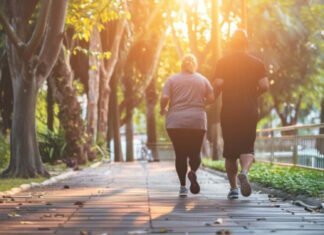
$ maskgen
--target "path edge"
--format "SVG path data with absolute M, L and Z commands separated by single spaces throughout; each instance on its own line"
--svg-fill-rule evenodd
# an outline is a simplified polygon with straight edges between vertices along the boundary
M 60 181 L 71 177 L 76 175 L 80 171 L 76 171 L 72 169 L 68 169 L 60 174 L 49 178 L 42 182 L 36 183 L 37 182 L 32 182 L 28 184 L 23 184 L 17 187 L 14 187 L 6 191 L 2 192 L 0 192 L 0 197 L 11 196 L 15 195 L 15 194 L 23 192 L 32 189 L 32 188 L 43 187 L 51 185 Z M 102 165 L 105 161 L 99 161 L 94 163 L 87 167 L 88 168 L 96 168 Z

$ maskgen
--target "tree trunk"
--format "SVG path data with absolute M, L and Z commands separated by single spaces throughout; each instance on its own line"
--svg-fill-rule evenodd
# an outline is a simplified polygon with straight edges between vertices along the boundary
M 99 92 L 100 72 L 99 74 L 100 66 L 100 62 L 98 58 L 94 55 L 89 57 L 89 65 L 90 65 L 88 86 L 89 90 L 88 90 L 87 125 L 87 130 L 89 135 L 91 139 L 91 144 L 95 144 L 96 142 L 98 122 L 98 108 Z M 100 36 L 98 30 L 94 27 L 90 40 L 89 50 L 92 51 L 97 51 L 95 52 L 101 51 L 100 42 Z
M 159 158 L 157 148 L 157 142 L 156 123 L 155 112 L 155 108 L 157 101 L 156 84 L 155 78 L 153 78 L 153 79 L 148 87 L 146 91 L 146 114 L 147 134 L 147 145 L 150 150 L 151 150 L 153 159 L 154 161 L 158 161 Z
M 133 112 L 132 108 L 127 108 L 126 112 L 128 112 L 128 114 L 127 114 L 129 118 L 126 123 L 126 161 L 130 162 L 133 161 L 134 161 L 134 145 L 133 138 L 134 134 L 133 121 Z
M 37 93 L 37 86 L 35 76 L 29 73 L 25 70 L 20 71 L 16 70 L 16 75 L 20 73 L 13 84 L 14 106 L 13 115 L 10 146 L 11 144 L 11 156 L 9 165 L 2 175 L 5 177 L 20 177 L 24 178 L 35 177 L 39 175 L 48 177 L 50 175 L 43 166 L 36 138 L 36 117 L 35 117 Z M 27 69 L 29 66 L 21 66 Z M 11 69 L 16 67 L 12 64 Z M 27 76 L 29 77 L 22 77 Z
M 104 52 L 109 47 L 104 45 L 106 45 L 108 41 L 112 41 L 112 45 L 110 46 L 109 51 L 111 52 L 111 56 L 108 61 L 102 61 L 102 66 L 100 66 L 100 92 L 99 103 L 98 110 L 99 108 L 98 125 L 98 133 L 97 138 L 101 141 L 106 141 L 107 139 L 108 117 L 107 113 L 108 113 L 109 100 L 110 90 L 109 84 L 117 63 L 119 56 L 120 45 L 122 41 L 122 38 L 126 23 L 126 19 L 120 19 L 116 24 L 116 28 L 113 33 L 107 29 L 102 32 L 102 38 L 101 36 L 102 44 L 102 48 Z M 108 23 L 105 27 L 109 27 Z
M 55 98 L 59 105 L 59 116 L 60 122 L 63 127 L 65 135 L 66 146 L 63 153 L 65 159 L 69 159 L 69 162 L 74 162 L 76 163 L 71 165 L 79 164 L 83 164 L 87 162 L 88 158 L 92 157 L 92 153 L 87 145 L 87 137 L 84 124 L 81 115 L 82 109 L 80 104 L 77 98 L 77 93 L 74 88 L 72 83 L 73 79 L 73 75 L 71 69 L 69 65 L 69 59 L 66 55 L 62 48 L 57 64 L 53 71 L 52 86 L 55 91 Z
M 8 62 L 6 57 L 8 56 L 4 55 L 4 58 L 1 59 L 1 67 L 0 88 L 0 111 L 2 120 L 1 127 L 1 131 L 5 136 L 9 130 L 11 129 L 12 118 L 13 106 L 13 97 L 12 84 Z
M 220 112 L 222 100 L 220 95 L 216 100 L 215 104 L 213 104 L 210 112 L 209 110 L 211 119 L 210 123 L 209 128 L 212 146 L 212 160 L 220 160 L 221 156 L 220 143 L 221 138 L 220 121 Z M 221 33 L 219 20 L 220 12 L 220 5 L 219 0 L 212 0 L 212 29 L 211 42 L 210 40 L 211 45 L 212 55 L 210 64 L 216 64 L 218 59 L 220 58 L 222 53 L 221 40 Z M 215 71 L 210 71 L 212 77 L 214 72 Z
M 50 78 L 48 78 L 47 83 L 47 94 L 46 98 L 47 104 L 47 127 L 50 131 L 54 131 L 54 105 L 53 90 L 50 82 L 49 81 Z
M 118 75 L 115 73 L 112 78 L 111 83 L 111 97 L 110 99 L 113 116 L 112 118 L 113 126 L 113 131 L 114 151 L 114 158 L 115 162 L 118 162 L 123 161 L 123 155 L 121 143 L 120 126 L 120 115 L 119 110 L 117 93 L 118 79 Z
M 316 142 L 316 147 L 320 153 L 320 154 L 324 154 L 324 138 L 318 138 Z M 324 98 L 322 98 L 321 102 L 321 106 L 320 121 L 323 125 L 324 121 Z M 319 133 L 320 135 L 324 135 L 324 128 L 320 128 Z
M 247 0 L 241 0 L 241 6 L 242 4 L 241 9 L 242 13 L 241 14 L 241 28 L 246 29 L 244 30 L 248 31 L 248 23 L 247 19 L 248 21 L 247 12 Z
M 36 2 L 16 1 L 5 1 L 6 3 L 2 10 L 6 8 L 8 15 L 8 20 L 2 11 L 0 11 L 0 21 L 7 36 L 6 41 L 6 47 L 13 88 L 14 105 L 10 147 L 11 145 L 11 156 L 9 166 L 3 173 L 4 176 L 23 177 L 34 177 L 38 175 L 49 176 L 42 163 L 36 139 L 36 123 L 35 113 L 38 88 L 43 84 L 55 64 L 62 41 L 63 36 L 67 2 L 66 0 L 44 1 L 40 1 L 39 13 L 35 20 L 35 28 L 31 27 L 30 22 L 28 18 L 35 6 Z M 29 5 L 34 5 L 31 9 Z

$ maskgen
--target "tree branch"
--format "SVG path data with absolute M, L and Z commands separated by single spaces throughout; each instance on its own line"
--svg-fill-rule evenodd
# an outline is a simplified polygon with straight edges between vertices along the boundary
M 163 49 L 164 44 L 166 37 L 167 31 L 165 31 L 158 44 L 156 48 L 155 54 L 152 63 L 151 67 L 145 75 L 146 78 L 142 86 L 137 92 L 137 94 L 141 94 L 140 95 L 137 99 L 133 97 L 126 97 L 124 101 L 121 103 L 120 108 L 120 113 L 122 113 L 126 107 L 127 103 L 131 98 L 132 100 L 133 108 L 139 105 L 143 98 L 144 98 L 145 92 L 148 86 L 151 82 L 155 74 L 159 61 L 162 49 Z M 121 123 L 120 127 L 121 126 L 125 124 L 128 118 L 127 116 L 122 118 L 120 122 Z
M 50 7 L 52 0 L 42 0 L 41 3 L 40 11 L 36 26 L 34 31 L 24 50 L 23 55 L 26 60 L 30 59 L 30 58 L 33 54 L 39 45 L 41 41 L 45 31 L 48 20 L 49 13 Z
M 56 61 L 62 44 L 64 33 L 64 27 L 66 15 L 67 5 L 67 0 L 56 0 L 51 2 L 50 13 L 48 21 L 48 29 L 44 39 L 44 44 L 43 42 L 42 48 L 40 52 L 39 59 L 36 71 L 37 80 L 38 88 L 47 77 L 51 71 Z
M 177 51 L 177 53 L 180 59 L 182 58 L 184 53 L 183 52 L 180 41 L 179 40 L 177 37 L 176 32 L 172 21 L 170 24 L 170 25 L 173 39 L 175 43 Z
M 105 76 L 107 76 L 108 77 L 107 82 L 109 83 L 113 74 L 116 64 L 118 60 L 119 54 L 120 45 L 123 33 L 125 29 L 127 19 L 120 19 L 117 24 L 114 39 L 111 50 L 111 59 L 110 57 L 107 64 L 105 67 Z
M 4 14 L 2 10 L 0 10 L 0 22 L 11 43 L 13 43 L 16 48 L 17 49 L 20 54 L 25 46 L 25 43 L 20 39 L 13 28 L 8 21 Z

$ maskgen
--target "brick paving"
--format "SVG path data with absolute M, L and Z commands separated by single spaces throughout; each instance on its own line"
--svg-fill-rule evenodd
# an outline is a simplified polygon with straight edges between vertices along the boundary
M 198 178 L 201 185 L 201 193 L 197 195 L 190 195 L 186 198 L 178 198 L 178 182 L 172 162 L 147 163 L 143 162 L 132 163 L 104 164 L 97 168 L 91 168 L 81 171 L 75 176 L 44 188 L 36 188 L 29 191 L 20 193 L 10 198 L 0 199 L 0 234 L 64 234 L 99 235 L 124 234 L 128 235 L 145 234 L 251 234 L 310 235 L 324 235 L 324 214 L 307 212 L 302 208 L 280 200 L 270 200 L 266 194 L 255 193 L 250 197 L 232 201 L 226 199 L 228 189 L 227 182 L 221 177 L 202 170 L 198 174 Z

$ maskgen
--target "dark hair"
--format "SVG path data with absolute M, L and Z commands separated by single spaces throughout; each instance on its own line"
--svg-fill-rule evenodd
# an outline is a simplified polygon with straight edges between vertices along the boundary
M 231 45 L 232 49 L 246 49 L 248 46 L 248 36 L 246 30 L 242 29 L 237 29 L 232 36 L 231 41 Z

